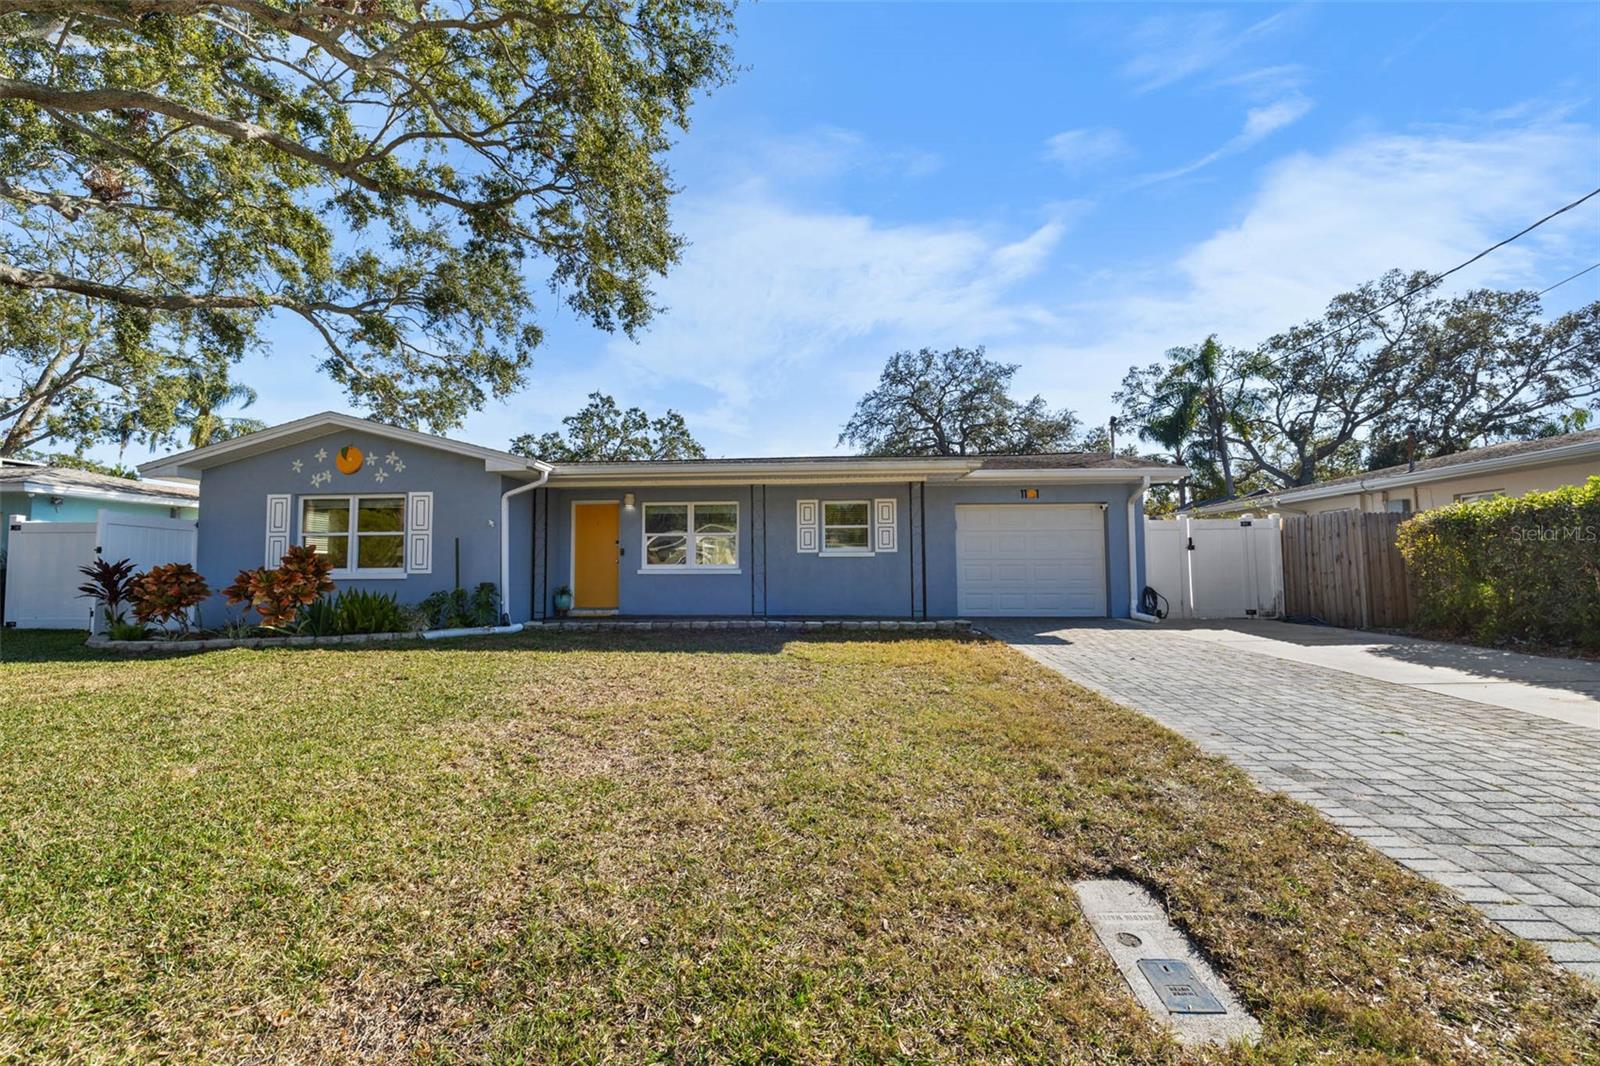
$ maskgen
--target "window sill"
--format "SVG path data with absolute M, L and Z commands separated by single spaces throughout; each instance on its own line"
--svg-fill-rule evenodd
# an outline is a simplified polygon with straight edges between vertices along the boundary
M 816 553 L 824 557 L 871 557 L 878 553 L 871 550 L 858 550 L 824 549 Z
M 636 572 L 641 575 L 738 575 L 742 573 L 742 567 L 701 567 L 679 566 L 656 566 L 654 567 L 641 567 Z
M 402 580 L 410 576 L 404 569 L 399 570 L 390 570 L 368 571 L 337 570 L 329 572 L 329 577 L 335 581 L 344 580 Z

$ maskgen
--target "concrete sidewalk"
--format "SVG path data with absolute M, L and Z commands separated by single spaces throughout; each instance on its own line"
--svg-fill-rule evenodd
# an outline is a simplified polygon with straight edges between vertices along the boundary
M 1432 693 L 1513 710 L 1600 730 L 1600 661 L 1542 656 L 1341 628 L 1246 620 L 1219 622 L 1163 622 L 1161 628 L 1181 631 L 1187 636 L 1287 661 L 1307 664 Z

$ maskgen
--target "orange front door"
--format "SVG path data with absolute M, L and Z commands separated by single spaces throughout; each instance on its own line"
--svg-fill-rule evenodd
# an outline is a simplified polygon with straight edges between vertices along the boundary
M 617 503 L 575 503 L 573 525 L 574 533 L 573 604 L 575 608 L 601 610 L 618 608 L 620 511 Z

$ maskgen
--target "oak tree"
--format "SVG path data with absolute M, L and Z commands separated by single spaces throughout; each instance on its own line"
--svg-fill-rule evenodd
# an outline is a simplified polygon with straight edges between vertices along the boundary
M 722 0 L 10 0 L 0 4 L 0 288 L 15 313 L 43 315 L 65 324 L 59 345 L 35 339 L 0 393 L 0 426 L 22 424 L 4 446 L 37 441 L 40 427 L 73 439 L 98 431 L 114 437 L 127 398 L 156 394 L 154 423 L 186 399 L 168 379 L 235 362 L 276 315 L 307 326 L 321 370 L 378 419 L 444 430 L 486 399 L 518 388 L 541 336 L 534 291 L 546 284 L 578 315 L 603 329 L 637 330 L 653 313 L 651 281 L 675 262 L 682 243 L 669 224 L 670 179 L 663 156 L 698 94 L 728 75 L 731 6 Z
M 870 455 L 933 455 L 1022 454 L 1071 450 L 1079 422 L 1069 409 L 1051 409 L 1041 395 L 1022 402 L 1009 395 L 1008 386 L 1019 367 L 988 359 L 982 346 L 974 349 L 956 348 L 941 352 L 930 349 L 896 352 L 884 367 L 878 385 L 861 399 L 838 439 Z
M 705 457 L 704 449 L 689 431 L 681 414 L 670 409 L 664 415 L 651 419 L 642 408 L 620 409 L 613 397 L 598 392 L 590 393 L 586 407 L 562 420 L 566 432 L 552 431 L 541 435 L 525 434 L 513 439 L 510 451 L 551 462 L 699 459 Z

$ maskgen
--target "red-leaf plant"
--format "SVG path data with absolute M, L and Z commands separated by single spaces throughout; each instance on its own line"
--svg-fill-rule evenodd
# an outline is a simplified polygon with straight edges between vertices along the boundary
M 176 620 L 181 632 L 188 633 L 190 612 L 212 594 L 202 577 L 188 563 L 172 563 L 153 567 L 133 579 L 128 595 L 136 617 L 141 623 L 165 626 Z
M 263 627 L 282 628 L 293 624 L 301 607 L 311 604 L 322 594 L 333 591 L 334 583 L 328 576 L 332 569 L 332 562 L 309 545 L 290 547 L 277 569 L 260 568 L 240 571 L 233 583 L 222 591 L 229 604 L 245 604 L 258 610 Z
M 90 598 L 103 608 L 107 624 L 115 624 L 123 621 L 122 604 L 129 599 L 131 587 L 136 579 L 134 575 L 134 565 L 126 558 L 113 563 L 97 557 L 92 563 L 79 567 L 79 572 L 90 579 L 77 588 L 81 596 Z

